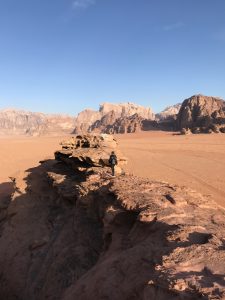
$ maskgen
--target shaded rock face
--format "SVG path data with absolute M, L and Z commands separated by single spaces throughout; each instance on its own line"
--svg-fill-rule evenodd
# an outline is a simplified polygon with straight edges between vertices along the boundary
M 99 111 L 86 110 L 80 113 L 76 119 L 75 124 L 75 128 L 74 133 L 85 133 L 93 131 L 109 133 L 111 127 L 116 127 L 119 125 L 113 125 L 116 123 L 123 122 L 123 119 L 125 123 L 130 122 L 126 119 L 128 119 L 134 115 L 137 115 L 144 119 L 153 120 L 155 117 L 151 109 L 128 102 L 129 103 L 114 104 L 108 103 L 104 103 L 100 105 Z
M 162 125 L 161 127 L 156 121 L 145 119 L 137 114 L 128 117 L 124 117 L 116 118 L 114 111 L 112 111 L 106 115 L 100 120 L 96 121 L 90 128 L 89 130 L 92 132 L 104 133 L 109 134 L 115 134 L 134 133 L 141 132 L 139 131 L 157 130 L 161 129 Z
M 160 121 L 164 121 L 170 119 L 175 119 L 177 118 L 177 114 L 178 114 L 181 107 L 181 103 L 178 103 L 178 104 L 171 106 L 170 106 L 166 108 L 161 112 L 157 114 L 156 115 L 156 120 Z
M 30 136 L 38 135 L 55 135 L 66 134 L 71 133 L 74 127 L 74 118 L 64 115 L 46 115 L 42 113 L 36 113 L 17 110 L 12 110 L 4 110 L 0 111 L 0 135 L 32 135 Z
M 220 125 L 225 124 L 225 101 L 218 98 L 213 97 L 209 97 L 201 95 L 197 95 L 187 99 L 183 102 L 177 117 L 177 125 L 179 130 L 183 128 L 188 128 L 192 129 L 196 127 L 203 128 L 203 131 L 210 127 L 212 124 L 216 124 Z
M 111 111 L 105 115 L 99 120 L 98 120 L 95 122 L 89 127 L 89 131 L 91 132 L 108 133 L 109 133 L 109 128 L 113 127 L 117 119 L 116 114 L 114 111 Z
M 37 167 L 20 174 L 14 180 L 14 190 L 11 199 L 0 199 L 0 299 L 16 300 L 69 300 L 138 299 L 166 300 L 225 299 L 225 244 L 224 240 L 225 230 L 225 211 L 213 202 L 194 191 L 186 188 L 127 175 L 111 178 L 107 167 L 81 171 L 73 168 L 68 160 L 63 161 L 47 160 Z M 78 151 L 85 149 L 85 136 L 79 146 L 78 139 L 71 142 Z M 94 148 L 96 141 L 88 139 Z
M 107 129 L 108 131 L 108 133 L 131 133 L 140 132 L 142 129 L 142 125 L 143 117 L 142 117 L 137 114 L 135 114 L 129 117 L 122 117 L 116 120 L 116 122 L 111 127 Z
M 106 115 L 99 121 L 95 122 L 90 128 L 90 131 L 92 131 L 110 134 L 121 133 L 131 133 L 138 132 L 142 130 L 142 124 L 143 118 L 137 114 L 128 117 L 124 117 L 116 118 L 116 115 L 114 111 L 112 111 Z

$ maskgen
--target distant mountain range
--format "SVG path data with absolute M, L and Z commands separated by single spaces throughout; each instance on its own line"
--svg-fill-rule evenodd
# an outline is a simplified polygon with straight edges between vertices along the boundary
M 75 124 L 74 122 L 74 118 L 66 115 L 50 115 L 41 113 L 22 111 L 24 110 L 6 109 L 0 111 L 0 135 L 28 135 L 32 136 L 43 135 L 53 135 L 66 134 L 71 133 L 74 129 Z
M 106 133 L 131 133 L 143 130 L 179 130 L 182 128 L 193 128 L 197 126 L 208 126 L 211 124 L 223 123 L 225 107 L 225 101 L 216 97 L 211 97 L 200 95 L 195 95 L 185 100 L 182 104 L 178 103 L 165 109 L 159 114 L 154 114 L 151 108 L 144 107 L 130 102 L 118 104 L 106 103 L 101 104 L 98 112 L 87 108 L 76 116 L 43 114 L 45 113 L 28 112 L 22 110 L 8 109 L 0 110 L 0 135 L 27 135 L 34 136 L 75 134 L 91 132 Z

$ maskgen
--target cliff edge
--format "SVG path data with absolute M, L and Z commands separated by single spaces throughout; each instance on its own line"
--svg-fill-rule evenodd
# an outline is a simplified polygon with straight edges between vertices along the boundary
M 49 160 L 41 162 L 40 166 L 22 172 L 13 178 L 14 190 L 10 199 L 0 199 L 0 298 L 11 300 L 59 300 L 143 299 L 164 300 L 224 299 L 225 295 L 225 226 L 225 211 L 214 202 L 187 188 L 141 178 L 121 172 L 119 176 L 112 178 L 109 166 L 104 161 L 98 151 L 102 146 L 109 152 L 113 148 L 115 152 L 119 151 L 116 141 L 103 135 L 95 138 L 82 136 L 72 141 L 64 141 L 61 148 L 56 153 L 56 160 Z M 95 157 L 87 155 L 87 151 L 95 152 Z M 122 155 L 118 154 L 121 159 L 121 163 L 125 161 Z M 64 157 L 65 151 L 70 151 Z

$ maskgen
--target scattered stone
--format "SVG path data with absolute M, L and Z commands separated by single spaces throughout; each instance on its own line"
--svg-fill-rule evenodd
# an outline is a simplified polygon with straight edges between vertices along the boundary
M 182 128 L 180 132 L 181 135 L 188 135 L 192 133 L 190 129 L 188 128 Z
M 195 127 L 190 131 L 194 134 L 200 134 L 201 132 L 201 128 L 199 127 Z

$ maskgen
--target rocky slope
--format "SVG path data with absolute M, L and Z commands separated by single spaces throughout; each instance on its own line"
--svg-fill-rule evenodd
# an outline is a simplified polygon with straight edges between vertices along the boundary
M 156 120 L 161 121 L 163 121 L 167 119 L 176 119 L 177 114 L 178 114 L 181 107 L 181 103 L 178 103 L 178 104 L 171 106 L 167 107 L 161 112 L 157 114 L 156 115 Z
M 114 111 L 117 118 L 120 117 L 126 117 L 131 116 L 135 114 L 137 114 L 145 119 L 154 119 L 154 114 L 150 108 L 145 107 L 129 102 L 125 103 L 116 104 L 108 103 L 104 103 L 100 105 L 99 113 L 100 112 L 103 116 L 111 111 Z
M 41 113 L 30 112 L 19 110 L 10 109 L 0 110 L 0 135 L 55 135 L 66 134 L 71 133 L 74 127 L 74 118 L 69 116 L 63 115 L 48 115 Z
M 88 129 L 92 132 L 111 134 L 115 134 L 134 133 L 142 131 L 151 130 L 156 130 L 160 129 L 160 128 L 159 124 L 155 121 L 149 119 L 145 119 L 137 114 L 132 115 L 128 117 L 124 116 L 125 117 L 116 118 L 114 111 L 110 112 L 106 115 L 100 120 L 97 121 Z
M 131 116 L 125 116 L 117 118 L 115 113 L 116 112 L 112 111 L 107 114 L 100 120 L 96 121 L 91 127 L 90 125 L 90 131 L 93 132 L 105 133 L 109 134 L 122 133 L 131 133 L 138 132 L 142 130 L 142 124 L 143 118 L 141 117 L 137 114 L 135 114 Z
M 83 133 L 90 132 L 97 129 L 102 132 L 110 132 L 107 128 L 115 123 L 117 119 L 122 119 L 126 120 L 133 115 L 137 115 L 144 119 L 150 120 L 154 120 L 155 117 L 151 109 L 138 105 L 128 102 L 129 103 L 114 104 L 108 103 L 104 103 L 100 106 L 99 111 L 85 110 L 78 115 L 75 122 L 76 123 L 74 133 Z
M 177 124 L 179 131 L 183 128 L 188 128 L 192 129 L 197 128 L 208 128 L 214 124 L 221 125 L 225 124 L 225 101 L 219 98 L 200 95 L 196 95 L 187 99 L 183 102 L 177 117 Z
M 224 299 L 225 295 L 225 211 L 213 202 L 198 193 L 187 188 L 140 178 L 127 174 L 113 178 L 107 165 L 99 165 L 101 158 L 97 151 L 104 146 L 109 152 L 113 149 L 118 152 L 116 141 L 105 136 L 90 139 L 88 136 L 62 142 L 63 149 L 56 153 L 57 160 L 50 160 L 42 162 L 39 167 L 33 168 L 17 175 L 14 181 L 14 191 L 11 198 L 0 198 L 0 299 L 15 300 L 70 300 L 137 299 L 167 300 Z M 65 150 L 69 150 L 71 154 L 63 156 Z M 85 155 L 91 150 L 92 156 Z M 84 162 L 89 163 L 84 167 Z

